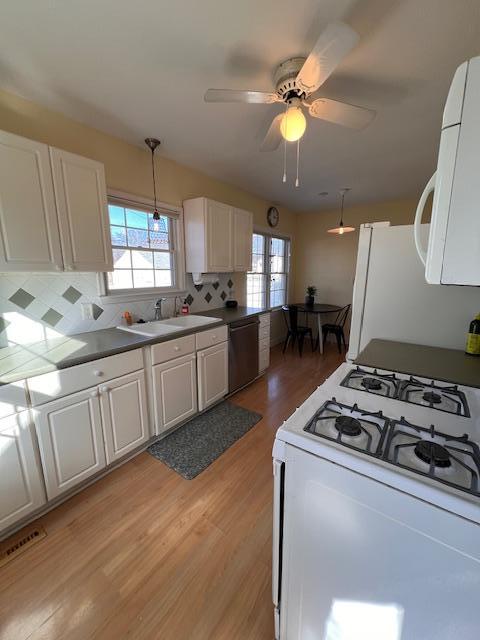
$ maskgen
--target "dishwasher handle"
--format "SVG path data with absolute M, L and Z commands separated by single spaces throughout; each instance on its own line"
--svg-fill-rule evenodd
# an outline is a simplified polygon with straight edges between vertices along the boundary
M 235 333 L 235 332 L 243 330 L 254 325 L 258 325 L 259 324 L 258 321 L 254 321 L 256 322 L 251 322 L 237 326 L 230 327 L 230 333 Z

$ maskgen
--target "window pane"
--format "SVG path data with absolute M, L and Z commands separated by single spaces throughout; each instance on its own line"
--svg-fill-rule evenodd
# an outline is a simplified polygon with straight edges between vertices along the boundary
M 119 225 L 121 226 L 125 224 L 124 208 L 114 205 L 108 205 L 110 223 L 115 225 Z
M 148 232 L 145 230 L 136 229 L 132 229 L 128 228 L 127 231 L 128 245 L 131 247 L 142 247 L 149 248 L 148 237 Z
M 127 246 L 126 235 L 126 229 L 123 227 L 113 226 L 112 224 L 111 229 L 111 235 L 112 245 Z
M 148 214 L 144 212 L 132 210 L 130 209 L 126 209 L 126 216 L 127 226 L 142 229 L 148 229 Z
M 161 231 L 157 232 L 153 231 L 150 231 L 150 245 L 152 248 L 168 250 L 169 248 L 169 237 L 167 233 Z
M 113 249 L 113 255 L 114 267 L 115 269 L 122 268 L 131 268 L 131 251 L 127 249 L 128 250 L 117 249 Z
M 134 286 L 136 288 L 144 288 L 151 287 L 155 286 L 154 279 L 154 274 L 153 270 L 133 270 L 133 274 Z
M 154 263 L 155 269 L 171 269 L 171 254 L 166 252 L 154 252 Z
M 275 290 L 285 290 L 286 288 L 286 277 L 285 275 L 281 275 L 275 274 L 277 275 L 271 276 L 271 283 L 270 287 L 272 291 Z
M 254 307 L 263 307 L 265 304 L 265 275 L 249 273 L 247 276 L 247 305 Z
M 155 270 L 155 286 L 160 287 L 168 286 L 172 286 L 172 275 L 171 271 L 167 270 Z
M 283 257 L 277 256 L 271 256 L 270 261 L 270 271 L 273 273 L 281 273 L 285 271 L 285 262 Z
M 132 288 L 133 284 L 132 279 L 132 272 L 129 270 L 116 270 L 116 271 L 108 273 L 108 285 L 109 289 L 127 289 Z
M 153 269 L 153 256 L 152 252 L 148 251 L 132 251 L 132 265 L 134 269 Z

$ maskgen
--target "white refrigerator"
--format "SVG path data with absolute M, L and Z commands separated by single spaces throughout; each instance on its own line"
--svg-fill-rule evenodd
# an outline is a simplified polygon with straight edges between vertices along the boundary
M 371 339 L 376 338 L 433 346 L 457 349 L 463 349 L 469 324 L 476 314 L 480 312 L 480 288 L 467 286 L 438 286 L 426 283 L 424 268 L 415 249 L 413 225 L 392 226 L 387 222 L 363 224 L 360 230 L 354 288 L 348 359 L 352 361 Z M 425 243 L 428 237 L 429 225 L 422 225 L 421 231 Z

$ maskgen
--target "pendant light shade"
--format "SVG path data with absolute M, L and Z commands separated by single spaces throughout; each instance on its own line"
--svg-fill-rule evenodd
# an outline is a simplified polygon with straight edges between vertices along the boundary
M 328 229 L 328 233 L 340 235 L 351 232 L 355 231 L 355 228 L 350 226 L 345 226 L 343 221 L 344 203 L 344 199 L 346 194 L 351 189 L 345 188 L 340 191 L 341 197 L 341 214 L 339 226 L 331 229 Z
M 154 154 L 156 149 L 160 144 L 160 140 L 153 138 L 146 138 L 145 141 L 146 145 L 150 148 L 151 152 L 152 176 L 153 185 L 154 201 L 153 219 L 156 223 L 160 220 L 160 216 L 157 207 L 156 181 L 155 178 L 155 169 Z M 158 228 L 153 230 L 158 231 Z M 158 227 L 158 224 L 155 225 Z

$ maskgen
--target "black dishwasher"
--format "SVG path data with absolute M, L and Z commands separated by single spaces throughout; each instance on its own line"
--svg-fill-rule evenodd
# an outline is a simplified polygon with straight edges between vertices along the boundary
M 229 391 L 230 393 L 246 385 L 258 376 L 258 328 L 259 322 L 258 315 L 257 316 L 232 323 L 229 328 Z

